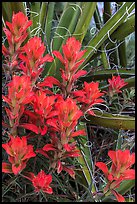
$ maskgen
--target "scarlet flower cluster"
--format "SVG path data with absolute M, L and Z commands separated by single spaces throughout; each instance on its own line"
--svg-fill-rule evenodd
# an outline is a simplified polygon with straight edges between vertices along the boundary
M 56 171 L 59 175 L 62 171 L 66 171 L 72 178 L 75 178 L 75 167 L 68 162 L 68 158 L 80 157 L 80 152 L 77 148 L 77 145 L 72 138 L 82 135 L 86 135 L 85 130 L 75 130 L 80 118 L 86 113 L 94 115 L 94 111 L 90 110 L 96 104 L 104 102 L 104 101 L 101 97 L 105 94 L 100 92 L 98 82 L 93 82 L 89 83 L 85 82 L 83 88 L 80 90 L 76 90 L 75 84 L 79 77 L 86 75 L 87 71 L 83 70 L 79 70 L 79 66 L 84 62 L 84 58 L 82 58 L 86 50 L 81 50 L 81 43 L 73 37 L 68 38 L 66 42 L 62 47 L 63 55 L 58 51 L 56 50 L 51 53 L 61 61 L 63 68 L 60 68 L 62 80 L 61 82 L 52 76 L 46 76 L 43 81 L 39 81 L 39 77 L 40 77 L 46 62 L 51 62 L 55 59 L 48 54 L 43 56 L 46 50 L 46 48 L 39 37 L 32 37 L 23 47 L 22 44 L 26 39 L 28 35 L 27 30 L 33 23 L 21 12 L 12 15 L 12 23 L 6 22 L 7 28 L 3 28 L 8 41 L 9 46 L 7 49 L 3 44 L 3 55 L 5 56 L 5 60 L 12 74 L 12 78 L 11 82 L 7 84 L 8 88 L 8 94 L 3 96 L 3 100 L 7 103 L 8 107 L 5 107 L 6 112 L 10 123 L 5 125 L 10 129 L 9 141 L 2 146 L 10 157 L 8 157 L 9 163 L 3 162 L 2 167 L 2 171 L 5 173 L 12 173 L 16 175 L 21 174 L 32 182 L 36 192 L 42 191 L 49 194 L 53 194 L 53 189 L 49 186 L 52 181 L 52 175 L 48 175 L 42 170 L 36 175 L 31 172 L 26 172 L 25 169 L 30 158 L 36 158 L 38 153 L 44 155 L 47 161 L 48 158 L 49 170 Z M 39 139 L 45 137 L 47 142 L 41 147 L 35 148 L 33 150 L 33 145 L 29 144 L 29 135 L 21 136 L 18 133 L 18 128 L 23 128 L 29 130 L 33 136 L 37 136 Z M 60 90 L 59 94 L 54 94 L 52 87 L 57 86 Z M 13 69 L 18 71 L 16 75 L 13 75 Z M 117 90 L 122 87 L 123 86 L 117 86 Z
M 112 160 L 112 164 L 110 170 L 108 170 L 108 168 L 105 163 L 101 162 L 97 162 L 96 165 L 98 167 L 102 170 L 107 180 L 107 185 L 104 189 L 104 193 L 108 193 L 108 192 L 112 193 L 116 197 L 119 202 L 123 202 L 125 201 L 124 197 L 115 190 L 116 189 L 120 186 L 121 182 L 125 180 L 131 180 L 135 179 L 135 171 L 134 169 L 130 169 L 131 167 L 135 162 L 135 153 L 130 154 L 130 151 L 128 150 L 123 150 L 125 151 L 120 150 L 114 151 L 110 150 L 108 153 L 108 155 L 111 159 Z

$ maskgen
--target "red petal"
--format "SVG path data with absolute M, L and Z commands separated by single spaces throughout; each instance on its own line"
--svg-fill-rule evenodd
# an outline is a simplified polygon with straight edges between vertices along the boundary
M 111 191 L 114 195 L 118 201 L 119 202 L 125 202 L 125 198 L 120 194 L 116 191 L 115 190 L 111 190 Z
M 49 157 L 46 152 L 41 149 L 38 149 L 37 148 L 36 153 L 40 153 L 41 154 L 47 158 L 49 158 Z
M 87 74 L 87 71 L 83 70 L 79 70 L 76 74 L 74 74 L 72 78 L 73 78 L 73 81 L 75 81 L 80 77 Z
M 79 61 L 72 67 L 72 70 L 76 70 L 85 60 L 86 59 L 83 59 Z
M 32 124 L 23 124 L 19 125 L 19 126 L 32 131 L 33 132 L 37 134 L 39 133 L 39 129 L 36 125 Z
M 38 88 L 39 87 L 47 86 L 51 88 L 53 87 L 53 84 L 59 86 L 61 86 L 60 82 L 55 78 L 51 76 L 49 76 L 45 78 L 43 82 L 37 84 Z
M 43 148 L 44 152 L 45 151 L 55 150 L 55 149 L 52 144 L 46 144 Z
M 7 173 L 13 173 L 12 170 L 12 165 L 4 162 L 2 164 L 2 172 Z
M 26 165 L 25 161 L 22 165 L 21 163 L 17 168 L 14 163 L 12 166 L 12 170 L 15 175 L 19 174 L 26 166 Z
M 123 179 L 126 180 L 131 180 L 135 179 L 135 170 L 133 169 L 127 169 L 129 170 L 125 170 L 125 171 L 122 175 Z
M 43 57 L 40 61 L 40 64 L 42 64 L 46 62 L 51 62 L 55 59 L 53 57 L 48 54 L 47 55 Z
M 11 104 L 11 100 L 3 95 L 2 94 L 2 99 L 7 103 L 10 105 Z
M 2 51 L 3 55 L 9 55 L 10 54 L 7 48 L 3 45 L 2 46 Z
M 59 160 L 57 164 L 57 173 L 59 174 L 63 169 L 63 167 L 61 161 Z
M 80 51 L 77 55 L 76 60 L 78 60 L 83 56 L 86 51 L 87 50 L 84 50 Z
M 102 170 L 106 177 L 107 179 L 108 173 L 108 169 L 105 163 L 101 162 L 97 162 L 95 165 Z
M 67 172 L 67 174 L 68 172 L 70 176 L 74 179 L 75 179 L 75 173 L 73 169 L 68 167 L 63 167 L 63 170 Z
M 42 129 L 41 127 L 41 134 L 42 136 L 46 134 L 47 132 L 47 126 L 46 126 Z
M 111 158 L 112 162 L 116 165 L 117 162 L 116 157 L 116 151 L 110 150 L 108 152 L 108 156 Z
M 76 151 L 65 154 L 64 158 L 65 157 L 77 157 L 81 156 L 79 152 L 79 150 L 74 150 Z
M 77 131 L 72 133 L 71 136 L 72 137 L 78 136 L 81 135 L 86 135 L 86 134 L 85 130 L 79 130 Z
M 54 51 L 52 52 L 62 63 L 63 64 L 64 64 L 64 60 L 60 52 L 58 51 Z
M 53 192 L 52 188 L 50 187 L 46 187 L 48 188 L 43 189 L 43 192 L 50 194 L 54 193 Z

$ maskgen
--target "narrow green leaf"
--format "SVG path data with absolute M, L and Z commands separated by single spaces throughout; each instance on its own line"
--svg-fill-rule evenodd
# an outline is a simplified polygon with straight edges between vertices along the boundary
M 80 143 L 80 149 L 78 146 L 78 148 L 80 151 L 81 156 L 79 157 L 78 158 L 79 163 L 81 164 L 81 168 L 82 170 L 87 183 L 88 188 L 90 185 L 93 193 L 94 191 L 95 193 L 95 187 L 93 181 L 93 163 L 91 154 L 89 145 L 88 135 L 85 137 L 84 135 L 84 139 L 81 138 L 80 142 L 77 143 Z M 77 126 L 77 130 L 84 129 L 85 129 L 86 132 L 86 128 L 85 123 L 79 123 Z
M 118 70 L 113 70 L 107 69 L 109 70 L 104 70 L 92 72 L 89 76 L 83 77 L 80 78 L 80 81 L 85 82 L 83 81 L 89 82 L 98 80 L 102 80 L 110 78 L 112 78 L 112 75 L 114 75 L 114 76 L 119 74 L 122 78 L 134 77 L 135 75 L 135 69 L 128 70 L 126 69 L 120 69 L 117 71 Z
M 25 7 L 23 2 L 10 2 L 11 4 L 12 11 L 14 11 L 16 13 L 20 11 L 24 13 L 26 15 Z
M 20 11 L 24 13 L 26 15 L 25 7 L 23 3 L 24 2 L 2 2 L 2 12 L 5 23 L 7 21 L 11 22 L 12 20 L 13 11 L 15 13 L 16 13 Z
M 58 50 L 58 51 L 62 52 L 62 44 L 64 44 L 66 40 L 69 36 L 71 36 L 74 31 L 75 27 L 77 23 L 78 18 L 80 14 L 80 6 L 81 2 L 76 3 L 78 4 L 73 4 L 71 3 L 67 4 L 66 9 L 64 12 L 63 16 L 61 18 L 63 19 L 59 21 L 59 26 L 57 26 L 58 34 L 56 33 L 53 38 L 54 38 L 53 42 L 55 42 L 57 47 L 59 47 Z M 54 75 L 56 78 L 60 80 L 61 76 L 60 75 L 59 69 L 61 65 L 60 61 L 56 58 L 52 64 L 48 66 L 46 66 L 46 68 L 43 73 L 43 76 L 47 75 L 46 74 L 50 75 Z M 69 19 L 70 18 L 68 23 L 68 20 L 66 25 L 65 17 L 66 19 L 68 15 Z M 63 38 L 61 38 L 62 32 L 64 33 L 63 36 Z M 53 51 L 55 47 L 53 45 Z M 66 14 L 65 12 L 66 10 Z M 63 25 L 64 23 L 64 27 Z M 57 36 L 58 35 L 60 36 Z
M 122 182 L 120 186 L 117 190 L 119 193 L 123 195 L 124 194 L 131 190 L 135 185 L 135 180 L 126 180 Z
M 2 13 L 4 21 L 7 22 L 5 21 L 11 22 L 12 18 L 12 11 L 11 6 L 11 2 L 2 2 Z
M 44 31 L 45 22 L 47 9 L 47 2 L 42 2 L 41 9 L 40 10 L 39 23 L 41 25 L 41 29 L 42 29 L 40 33 L 39 32 L 39 36 L 41 33 L 42 39 L 43 40 L 44 39 L 44 35 L 42 31 Z
M 37 31 L 39 26 L 39 22 L 40 8 L 40 2 L 31 2 L 31 5 L 30 12 L 31 10 L 30 15 L 30 19 L 31 19 L 33 23 L 31 27 L 31 32 L 33 30 L 32 34 L 34 35 L 37 34 L 38 35 Z
M 113 66 L 113 64 L 118 65 L 118 55 L 117 44 L 115 43 L 109 42 L 109 45 L 110 43 L 113 49 L 113 52 L 109 51 L 108 50 L 109 61 L 112 68 Z M 111 2 L 104 2 L 104 9 L 103 16 L 104 24 L 110 19 L 112 15 Z
M 92 38 L 87 46 L 87 51 L 84 55 L 84 56 L 86 59 L 82 66 L 81 67 L 86 64 L 98 49 L 110 36 L 118 27 L 125 20 L 128 15 L 127 11 L 130 12 L 135 8 L 135 3 L 133 2 L 125 2 L 121 7 L 106 23 L 93 39 Z
M 95 125 L 97 125 L 109 128 L 118 129 L 131 130 L 135 130 L 135 119 L 134 117 L 130 117 L 122 115 L 122 116 L 114 114 L 106 113 L 102 113 L 99 111 L 95 110 L 94 113 L 95 111 L 96 116 L 91 116 L 93 115 L 87 116 L 87 120 L 84 118 L 80 121 L 88 123 Z
M 84 37 L 85 36 L 90 23 L 93 15 L 95 11 L 97 3 L 98 2 L 83 2 L 83 4 L 81 10 L 82 13 L 78 21 L 78 23 L 76 27 L 75 32 L 74 31 L 73 36 L 75 36 L 77 40 L 79 40 L 81 42 L 83 41 Z
M 131 77 L 127 79 L 125 79 L 125 82 L 129 83 L 121 89 L 125 89 L 131 87 L 135 87 L 135 76 L 133 77 Z
M 129 35 L 135 31 L 135 14 L 133 14 L 129 17 L 128 18 L 125 22 L 124 22 L 114 31 L 110 37 L 112 40 L 113 41 L 118 40 L 116 41 L 120 41 L 118 42 L 122 41 Z M 113 43 L 112 43 L 107 39 L 105 42 L 106 45 L 108 42 L 107 49 L 107 50 L 112 49 L 113 45 Z M 102 53 L 98 51 L 97 53 L 93 54 L 91 58 L 90 59 L 91 61 L 95 58 L 101 54 Z M 99 50 L 101 49 L 100 47 Z
M 129 35 L 135 31 L 135 14 L 133 14 L 129 17 L 128 18 L 128 19 L 119 26 L 112 35 L 111 37 L 113 41 L 114 40 L 116 39 L 120 41 L 122 40 Z
M 100 50 L 101 48 L 101 59 L 104 69 L 110 68 L 109 60 L 108 59 L 107 54 L 104 48 L 105 46 L 104 42 L 103 45 L 102 43 Z M 100 31 L 102 23 L 101 20 L 101 19 L 98 8 L 97 6 L 96 9 L 94 13 L 94 17 L 97 29 L 99 29 Z
M 110 3 L 112 2 L 104 2 L 104 9 L 103 16 L 104 24 L 110 19 L 111 15 L 111 7 Z
M 48 2 L 48 6 L 46 20 L 45 31 L 46 35 L 46 39 L 48 47 L 48 51 L 50 47 L 51 37 L 51 31 L 52 25 L 53 21 L 52 23 L 53 19 L 54 13 L 55 2 Z
M 73 16 L 75 13 L 75 5 L 72 6 L 69 2 L 62 14 L 58 25 L 55 31 L 55 33 L 53 41 L 53 50 L 59 50 L 61 45 L 62 45 L 63 40 L 65 36 L 66 35 L 70 36 L 69 35 L 70 32 L 68 28 L 73 18 Z
M 122 67 L 126 67 L 127 65 L 126 53 L 126 49 L 125 38 L 122 42 L 118 42 L 121 43 L 119 47 L 118 46 L 118 50 L 120 65 Z

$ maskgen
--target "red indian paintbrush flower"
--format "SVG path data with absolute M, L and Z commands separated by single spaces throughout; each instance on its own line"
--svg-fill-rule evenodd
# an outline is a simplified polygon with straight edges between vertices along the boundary
M 97 82 L 92 82 L 90 83 L 84 82 L 84 86 L 82 90 L 74 91 L 73 94 L 75 98 L 76 96 L 76 100 L 82 104 L 81 110 L 85 112 L 86 111 L 92 107 L 94 105 L 99 103 L 104 102 L 104 100 L 98 97 L 100 97 L 105 94 L 103 93 L 101 93 L 98 87 L 99 85 L 99 83 Z M 87 112 L 92 115 L 94 115 L 94 112 L 90 110 Z
M 32 85 L 30 79 L 30 77 L 26 76 L 13 76 L 13 78 L 11 82 L 7 85 L 8 87 L 8 95 L 6 96 L 2 96 L 3 100 L 9 104 L 10 108 L 5 108 L 7 114 L 10 120 L 10 126 L 13 127 L 13 125 L 18 125 L 20 117 L 21 117 L 24 111 L 24 105 L 29 103 L 32 101 L 32 97 L 34 93 L 33 93 L 32 89 Z M 12 121 L 15 120 L 17 121 Z
M 8 95 L 7 97 L 3 96 L 3 98 L 10 106 L 15 107 L 17 103 L 18 104 L 22 104 L 24 105 L 31 102 L 32 100 L 33 93 L 32 89 L 31 80 L 30 82 L 30 77 L 26 76 L 13 76 L 13 78 L 11 82 L 7 84 L 8 88 Z
M 84 62 L 84 59 L 81 59 L 86 51 L 87 50 L 84 50 L 80 51 L 81 47 L 81 43 L 77 40 L 76 41 L 75 37 L 71 37 L 67 39 L 66 44 L 62 46 L 63 56 L 62 55 L 59 51 L 53 51 L 53 54 L 61 61 L 64 66 L 64 69 L 60 69 L 62 78 L 63 80 L 62 85 L 61 89 L 62 88 L 63 93 L 65 96 L 66 97 L 70 94 L 72 89 L 73 89 L 74 83 L 78 78 L 87 74 L 87 71 L 83 70 L 80 70 L 78 71 L 79 66 Z
M 123 80 L 125 79 L 121 79 L 121 77 L 119 76 L 113 76 L 112 79 L 108 79 L 109 85 L 109 93 L 111 97 L 116 93 L 120 93 L 123 91 L 119 90 L 126 85 L 129 84 Z
M 28 27 L 32 25 L 32 21 L 28 20 L 28 18 L 24 13 L 20 12 L 19 12 L 16 14 L 13 13 L 12 19 L 12 23 L 8 22 L 6 22 L 6 26 L 7 25 L 9 29 L 5 28 L 3 29 L 6 35 L 10 48 L 9 51 L 11 55 L 15 48 L 16 51 L 17 50 L 25 39 L 27 38 L 28 34 L 26 31 L 27 31 Z M 5 46 L 4 46 L 3 51 L 4 56 L 7 53 Z M 16 45 L 15 47 L 13 46 Z
M 40 91 L 37 91 L 33 97 L 33 100 L 32 105 L 34 110 L 33 112 L 28 110 L 27 109 L 24 113 L 29 116 L 29 123 L 20 124 L 20 126 L 30 130 L 36 133 L 37 134 L 45 135 L 47 131 L 47 127 L 46 122 L 47 119 L 52 118 L 55 116 L 57 116 L 58 113 L 55 109 L 54 111 L 55 98 L 56 100 L 57 96 L 47 96 L 44 92 L 39 90 Z
M 95 165 L 100 168 L 103 172 L 105 176 L 108 181 L 108 183 L 104 190 L 105 194 L 108 191 L 115 195 L 115 196 L 119 202 L 124 202 L 125 200 L 123 196 L 118 193 L 115 189 L 119 187 L 121 182 L 124 180 L 130 180 L 135 179 L 135 171 L 134 169 L 130 169 L 131 167 L 135 162 L 135 153 L 130 154 L 130 151 L 128 150 L 121 151 L 123 150 L 111 151 L 111 149 L 108 153 L 108 154 L 112 161 L 112 165 L 109 171 L 108 168 L 105 163 L 101 162 L 97 162 Z
M 9 156 L 8 159 L 10 163 L 10 164 L 4 162 L 2 165 L 2 171 L 6 173 L 14 173 L 16 175 L 20 173 L 26 166 L 27 161 L 31 158 L 36 156 L 36 155 L 33 150 L 33 146 L 31 145 L 27 145 L 27 140 L 25 136 L 24 136 L 21 138 L 17 136 L 15 139 L 13 136 L 10 136 L 10 141 L 8 143 L 4 144 L 2 144 L 2 146 L 6 151 Z
M 79 118 L 83 115 L 82 111 L 80 111 L 74 100 L 70 98 L 67 98 L 65 101 L 61 96 L 56 103 L 55 105 L 55 109 L 58 113 L 58 117 L 56 118 L 47 120 L 47 124 L 55 128 L 56 130 L 57 131 L 61 133 L 61 140 L 62 144 L 68 143 L 68 142 L 70 139 L 72 133 L 73 133 L 76 126 Z
M 43 57 L 44 51 L 45 53 L 46 47 L 45 48 L 44 43 L 42 43 L 41 38 L 35 36 L 28 41 L 23 48 L 25 55 L 21 54 L 20 53 L 19 57 L 23 62 L 22 64 L 21 62 L 20 67 L 26 75 L 31 76 L 31 78 L 37 79 L 40 74 L 42 71 L 41 65 L 42 65 L 46 62 L 51 62 L 53 61 L 53 57 L 52 57 L 48 54 Z M 24 63 L 26 64 L 24 65 L 23 63 Z
M 30 180 L 32 183 L 35 189 L 35 192 L 38 192 L 43 191 L 45 193 L 52 194 L 53 192 L 52 187 L 51 189 L 50 184 L 52 181 L 52 177 L 49 173 L 49 175 L 46 175 L 44 171 L 42 169 L 37 175 L 37 176 L 35 175 L 31 172 L 24 172 L 24 177 Z
M 67 39 L 66 44 L 62 46 L 62 47 L 64 58 L 63 57 L 59 51 L 53 51 L 53 53 L 66 67 L 66 68 L 71 69 L 71 70 L 74 69 L 74 65 L 75 66 L 75 70 L 78 66 L 80 66 L 84 60 L 80 60 L 86 51 L 87 50 L 84 50 L 80 51 L 81 47 L 81 43 L 77 40 L 76 39 L 75 37 L 71 37 Z M 66 63 L 68 65 L 69 63 L 70 67 L 68 67 L 67 68 Z M 78 61 L 79 60 L 81 61 Z
M 80 153 L 76 146 L 76 142 L 72 142 L 72 138 L 77 136 L 80 135 L 84 135 L 86 134 L 84 130 L 81 130 L 75 131 L 75 128 L 77 124 L 79 118 L 83 115 L 82 111 L 80 111 L 74 100 L 70 98 L 68 98 L 65 100 L 60 96 L 57 101 L 55 105 L 55 111 L 57 111 L 57 115 L 53 118 L 52 119 L 48 119 L 46 123 L 53 128 L 51 129 L 54 130 L 54 134 L 50 136 L 51 140 L 51 144 L 47 144 L 41 149 L 37 149 L 37 153 L 43 154 L 46 158 L 49 158 L 50 162 L 50 168 L 57 169 L 58 174 L 59 173 L 63 170 L 67 172 L 74 178 L 75 174 L 73 168 L 70 167 L 65 164 L 65 160 L 66 158 L 70 158 L 79 157 Z

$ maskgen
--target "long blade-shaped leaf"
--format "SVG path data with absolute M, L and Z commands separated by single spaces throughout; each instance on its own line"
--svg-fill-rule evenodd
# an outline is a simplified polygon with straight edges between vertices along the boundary
M 125 2 L 121 7 L 106 23 L 93 39 L 92 38 L 87 46 L 87 51 L 84 55 L 84 56 L 86 59 L 83 65 L 85 65 L 98 49 L 105 41 L 106 39 L 110 38 L 110 36 L 126 18 L 128 16 L 128 12 L 130 12 L 134 9 L 135 5 L 135 3 L 133 2 Z
M 87 121 L 85 118 L 81 120 L 83 121 L 81 122 L 84 122 L 92 124 L 101 126 L 111 128 L 118 129 L 131 130 L 135 130 L 135 118 L 133 117 L 124 116 L 116 115 L 108 113 L 100 113 L 102 112 L 95 110 L 97 111 L 94 111 L 96 115 L 97 116 L 91 116 L 91 115 L 87 117 Z
M 135 75 L 135 69 L 127 70 L 127 69 L 111 70 L 107 69 L 109 70 L 104 70 L 92 72 L 89 76 L 83 77 L 81 77 L 80 81 L 85 82 L 83 81 L 90 82 L 96 80 L 101 80 L 105 79 L 112 78 L 112 75 L 119 75 L 123 78 L 134 77 Z
M 81 13 L 82 11 L 81 17 L 80 17 L 74 33 L 73 36 L 75 36 L 77 40 L 80 40 L 78 41 L 82 42 L 84 37 L 85 36 L 90 23 L 93 15 L 94 14 L 97 2 L 83 2 L 83 4 L 81 8 Z
M 51 31 L 52 25 L 53 21 L 52 23 L 53 19 L 54 13 L 55 2 L 48 2 L 48 6 L 46 20 L 45 31 L 46 35 L 46 39 L 48 47 L 48 51 L 49 50 L 51 39 Z
M 61 15 L 63 15 L 60 20 L 59 25 L 58 25 L 56 30 L 57 30 L 53 38 L 54 38 L 53 43 L 55 43 L 52 49 L 54 50 L 55 48 L 57 49 L 58 47 L 58 51 L 62 52 L 62 44 L 65 43 L 66 39 L 70 36 L 71 36 L 74 31 L 75 27 L 77 23 L 78 18 L 80 14 L 80 6 L 81 2 L 76 3 L 78 4 L 73 4 L 71 3 L 67 4 L 66 9 L 64 12 L 66 11 L 67 12 Z M 51 65 L 47 66 L 43 73 L 43 76 L 45 76 L 47 72 L 48 75 L 55 75 L 56 78 L 60 79 L 60 75 L 59 70 L 61 64 L 59 60 L 57 59 L 55 59 L 53 63 Z M 69 23 L 68 20 L 66 23 L 65 19 L 68 15 L 69 19 Z M 61 37 L 62 33 L 64 35 Z
M 41 27 L 41 32 L 38 34 L 41 34 L 42 38 L 43 41 L 44 37 L 44 32 L 43 34 L 44 29 L 46 16 L 47 8 L 47 2 L 42 2 L 41 9 L 40 10 L 39 23 Z

